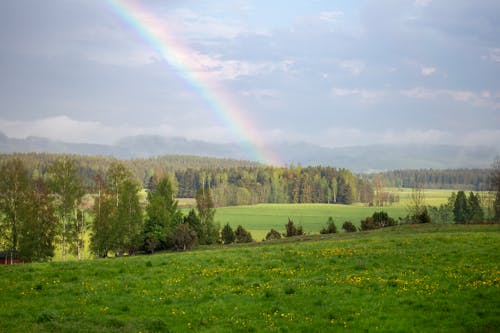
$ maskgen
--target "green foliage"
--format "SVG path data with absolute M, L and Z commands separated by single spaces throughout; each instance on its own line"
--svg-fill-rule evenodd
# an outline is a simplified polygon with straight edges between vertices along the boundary
M 322 234 L 328 234 L 337 233 L 337 228 L 332 217 L 329 217 L 327 222 L 327 226 L 323 228 L 320 232 Z
M 219 226 L 215 224 L 214 219 L 215 213 L 214 204 L 212 198 L 210 189 L 202 189 L 197 193 L 196 200 L 196 206 L 200 222 L 199 228 L 200 229 L 196 230 L 198 235 L 200 244 L 207 245 L 216 243 L 219 238 Z
M 56 205 L 60 223 L 58 235 L 60 235 L 62 257 L 64 261 L 66 257 L 67 249 L 72 247 L 72 244 L 81 242 L 82 240 L 79 236 L 84 235 L 84 230 L 81 230 L 81 226 L 77 218 L 77 208 L 84 194 L 82 181 L 78 174 L 78 169 L 76 160 L 64 157 L 53 162 L 49 168 L 49 183 L 52 191 L 55 195 L 57 199 L 57 205 Z
M 288 222 L 285 226 L 286 231 L 285 236 L 286 237 L 290 237 L 304 235 L 304 232 L 302 226 L 295 226 L 293 221 L 292 221 L 289 217 Z
M 345 232 L 356 232 L 357 230 L 356 226 L 351 222 L 349 221 L 347 221 L 343 223 L 342 228 Z
M 45 261 L 54 256 L 54 243 L 57 222 L 54 211 L 54 204 L 46 185 L 42 180 L 31 181 L 21 160 L 14 159 L 3 164 L 0 169 L 0 245 L 18 255 L 24 261 Z
M 178 202 L 174 198 L 173 187 L 167 176 L 161 180 L 156 187 L 156 190 L 148 193 L 148 204 L 146 208 L 147 217 L 144 227 L 144 241 L 145 247 L 148 251 L 153 252 L 157 250 L 164 250 L 169 248 L 173 245 L 169 242 L 169 238 L 178 224 L 182 224 L 183 220 L 182 216 L 178 208 Z
M 33 189 L 29 195 L 28 201 L 29 205 L 25 208 L 24 216 L 24 220 L 20 227 L 19 248 L 19 255 L 22 260 L 34 262 L 37 261 L 46 261 L 54 256 L 54 242 L 56 234 L 57 220 L 54 207 L 53 200 L 47 187 L 41 180 L 35 182 Z
M 476 195 L 472 192 L 469 193 L 468 204 L 468 208 L 469 212 L 468 221 L 473 223 L 484 222 L 485 222 L 484 214 L 483 210 L 481 206 L 479 195 Z
M 236 228 L 236 229 L 234 233 L 235 234 L 235 238 L 237 243 L 248 243 L 253 242 L 253 239 L 251 233 L 246 230 L 245 229 L 245 228 L 240 225 Z
M 170 242 L 175 250 L 179 250 L 184 251 L 191 249 L 197 242 L 197 235 L 195 231 L 187 224 L 183 223 L 176 226 L 172 233 L 169 237 L 170 237 Z
M 13 159 L 6 162 L 0 167 L 0 196 L 1 226 L 0 230 L 3 242 L 3 246 L 10 251 L 17 252 L 19 245 L 20 230 L 24 220 L 24 215 L 29 205 L 29 199 L 31 184 L 27 171 L 24 166 L 23 162 L 19 159 Z
M 454 206 L 454 219 L 456 223 L 465 223 L 468 221 L 469 209 L 468 211 L 467 199 L 464 191 L 459 191 L 457 194 L 456 200 Z
M 222 240 L 224 244 L 231 244 L 235 242 L 236 238 L 235 234 L 228 222 L 222 229 L 221 234 Z
M 274 229 L 271 229 L 266 235 L 265 239 L 268 240 L 276 240 L 281 239 L 281 233 Z
M 380 228 L 393 226 L 397 225 L 397 223 L 393 218 L 389 217 L 388 213 L 383 211 L 379 211 L 381 212 L 376 212 L 370 217 L 368 217 L 361 221 L 361 230 L 363 231 L 372 230 Z

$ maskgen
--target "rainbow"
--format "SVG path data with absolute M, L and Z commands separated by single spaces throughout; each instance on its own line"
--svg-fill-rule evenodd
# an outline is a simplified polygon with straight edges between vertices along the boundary
M 183 80 L 195 91 L 214 114 L 233 134 L 242 144 L 243 148 L 247 150 L 254 159 L 263 163 L 277 165 L 282 164 L 279 157 L 274 152 L 263 140 L 258 130 L 241 106 L 237 102 L 224 88 L 224 87 L 205 70 L 200 69 L 199 64 L 196 60 L 197 53 L 186 45 L 170 31 L 166 24 L 136 0 L 108 0 L 107 2 L 114 12 L 139 34 L 144 40 L 160 54 L 162 58 L 177 74 Z

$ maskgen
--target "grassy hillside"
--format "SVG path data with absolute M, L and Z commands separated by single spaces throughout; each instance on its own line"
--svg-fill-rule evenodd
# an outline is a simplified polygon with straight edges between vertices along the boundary
M 476 226 L 451 225 L 445 226 L 426 225 L 422 226 L 402 226 L 366 233 L 314 236 L 315 240 L 279 242 L 266 245 L 232 246 L 202 251 L 80 262 L 0 266 L 1 332 L 46 331 L 69 332 L 184 332 L 189 330 L 211 332 L 293 331 L 322 332 L 349 329 L 356 331 L 395 331 L 492 332 L 500 328 L 500 229 L 498 225 Z

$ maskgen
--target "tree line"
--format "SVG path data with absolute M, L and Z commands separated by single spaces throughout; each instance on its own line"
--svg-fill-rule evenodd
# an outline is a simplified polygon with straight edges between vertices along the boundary
M 355 202 L 373 202 L 373 191 L 370 180 L 353 174 L 350 170 L 330 167 L 303 167 L 299 166 L 277 167 L 265 166 L 259 163 L 226 159 L 188 156 L 166 156 L 144 159 L 118 160 L 108 157 L 35 153 L 19 154 L 0 154 L 0 165 L 16 157 L 23 162 L 31 178 L 48 180 L 50 176 L 50 165 L 61 159 L 76 160 L 76 172 L 81 179 L 83 185 L 87 192 L 91 192 L 97 176 L 105 173 L 113 163 L 119 162 L 125 166 L 141 187 L 150 188 L 152 180 L 169 177 L 177 197 L 194 198 L 198 191 L 206 187 L 211 189 L 215 206 L 222 206 L 261 203 L 338 203 L 349 204 Z
M 89 205 L 83 200 L 85 192 L 82 179 L 78 174 L 78 167 L 75 160 L 63 157 L 49 165 L 43 178 L 33 179 L 21 160 L 15 158 L 2 164 L 0 168 L 0 246 L 10 252 L 11 262 L 15 257 L 27 261 L 44 261 L 52 258 L 57 244 L 61 250 L 62 260 L 66 260 L 66 254 L 72 253 L 82 260 L 87 237 L 90 229 L 90 251 L 98 257 L 106 257 L 112 252 L 116 257 L 125 254 L 131 255 L 139 251 L 151 252 L 169 249 L 185 250 L 197 244 L 213 244 L 219 239 L 219 226 L 214 223 L 214 206 L 209 189 L 201 189 L 196 195 L 197 208 L 192 210 L 184 217 L 178 208 L 172 181 L 167 177 L 152 179 L 152 186 L 147 192 L 147 201 L 144 208 L 139 198 L 141 187 L 128 168 L 120 162 L 112 162 L 105 173 L 95 175 L 93 182 L 93 204 Z
M 385 186 L 401 188 L 412 188 L 419 186 L 429 189 L 446 189 L 457 190 L 484 191 L 490 189 L 492 169 L 449 169 L 445 170 L 425 169 L 419 169 L 417 170 L 396 170 L 373 174 L 368 177 L 371 179 L 381 178 L 385 181 Z

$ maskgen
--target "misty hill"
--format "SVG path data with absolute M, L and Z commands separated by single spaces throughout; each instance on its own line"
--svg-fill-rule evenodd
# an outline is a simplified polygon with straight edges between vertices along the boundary
M 361 172 L 381 170 L 430 168 L 437 169 L 464 168 L 489 168 L 495 158 L 500 152 L 500 147 L 484 146 L 467 147 L 448 145 L 428 145 L 424 144 L 402 145 L 382 145 L 360 146 L 337 148 L 329 148 L 307 143 L 296 143 L 287 142 L 274 144 L 273 148 L 285 163 L 306 165 L 326 165 L 347 168 L 357 172 Z M 243 160 L 252 160 L 252 156 L 239 144 L 219 144 L 176 137 L 170 138 L 158 136 L 138 136 L 126 137 L 111 145 L 76 143 L 70 143 L 37 137 L 29 137 L 25 139 L 9 138 L 1 133 L 0 138 L 0 152 L 4 153 L 23 152 L 40 152 L 111 156 L 122 159 L 137 158 L 144 158 L 162 155 L 185 155 L 202 156 Z

